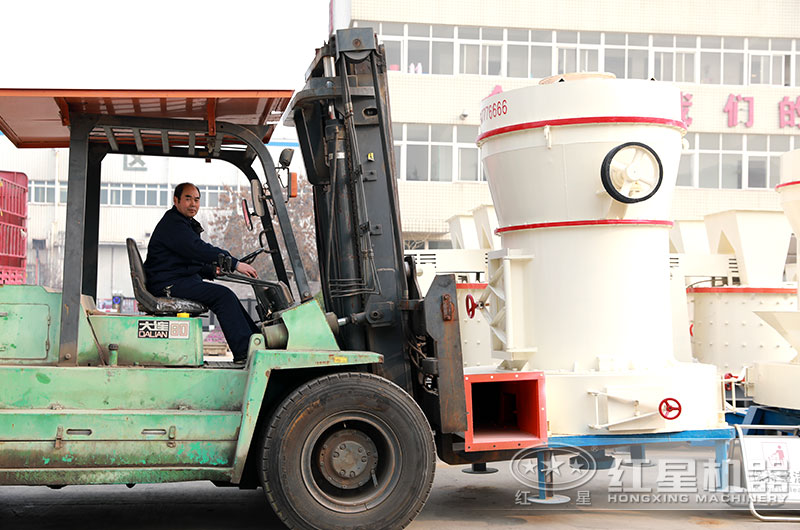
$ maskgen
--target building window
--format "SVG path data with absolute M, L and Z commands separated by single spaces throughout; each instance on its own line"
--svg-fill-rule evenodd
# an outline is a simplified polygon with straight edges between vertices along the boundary
M 449 181 L 453 180 L 453 127 L 450 125 L 431 125 L 431 180 L 436 181 Z
M 502 62 L 502 58 L 504 43 L 504 30 L 499 28 L 481 28 L 481 74 L 486 75 L 499 76 L 503 74 Z
M 220 206 L 220 199 L 225 194 L 225 190 L 224 186 L 198 186 L 198 190 L 200 193 L 200 207 L 217 208 Z
M 436 41 L 432 42 L 432 73 L 436 74 L 451 75 L 453 74 L 454 53 L 454 45 L 452 40 L 448 41 Z
M 167 186 L 164 184 L 134 184 L 134 197 L 135 205 L 140 206 L 166 206 L 167 190 Z
M 117 206 L 124 205 L 133 205 L 133 183 L 106 183 L 101 185 L 101 205 L 108 205 Z
M 629 49 L 627 52 L 627 67 L 626 78 L 631 79 L 648 79 L 648 52 L 644 49 Z
M 121 204 L 126 205 L 133 205 L 133 190 L 132 192 L 133 185 L 128 183 L 129 184 L 122 184 L 121 197 Z
M 680 158 L 677 180 L 676 184 L 679 186 L 695 186 L 694 180 L 696 156 L 693 155 L 694 151 L 693 148 L 694 134 L 687 134 L 685 137 L 685 149 Z
M 457 180 L 466 181 L 471 181 L 484 180 L 481 176 L 479 160 L 479 150 L 475 144 L 479 131 L 478 126 L 458 125 L 456 128 L 456 146 L 458 150 L 458 155 Z
M 506 72 L 507 77 L 514 77 L 527 78 L 529 75 L 529 56 L 530 52 L 529 37 L 529 30 L 509 29 L 507 32 L 508 45 L 507 43 Z
M 781 86 L 800 86 L 800 40 L 796 39 L 672 35 L 576 31 L 560 31 L 532 29 L 408 24 L 355 21 L 354 26 L 375 28 L 385 48 L 389 70 L 424 74 L 431 73 L 445 75 L 462 74 L 532 78 L 542 78 L 558 73 L 581 71 L 604 71 L 614 73 L 618 78 L 649 79 L 677 82 L 736 85 L 765 84 Z
M 398 178 L 411 181 L 473 181 L 482 180 L 479 170 L 479 151 L 475 143 L 478 133 L 478 127 L 465 125 L 419 124 L 410 124 L 393 123 L 393 133 L 395 148 L 395 158 Z
M 167 184 L 102 183 L 101 187 L 100 196 L 100 205 L 123 206 L 168 206 L 169 195 Z
M 56 192 L 55 181 L 53 180 L 31 180 L 29 183 L 31 202 L 36 203 L 55 203 Z
M 694 70 L 695 60 L 696 38 L 670 35 L 652 35 L 652 77 L 659 80 L 673 82 L 695 82 Z
M 400 71 L 402 62 L 402 41 L 398 40 L 389 40 L 384 38 L 383 43 L 385 51 L 387 67 L 389 71 Z
M 599 33 L 587 32 L 572 32 L 558 31 L 556 35 L 557 47 L 556 51 L 558 64 L 557 69 L 558 74 L 573 72 L 599 71 Z
M 782 86 L 791 86 L 792 78 L 791 73 L 792 41 L 788 39 L 760 39 L 752 38 L 747 40 L 750 51 L 749 70 L 749 84 L 764 84 Z M 795 76 L 797 77 L 800 64 L 795 63 Z M 794 86 L 800 86 L 797 81 Z M 800 52 L 800 47 L 796 50 Z
M 59 189 L 59 202 L 65 204 L 67 203 L 68 197 L 68 181 L 58 181 Z
M 689 133 L 685 136 L 689 147 L 683 151 L 679 167 L 677 185 L 682 186 L 721 189 L 762 189 L 773 188 L 780 183 L 780 155 L 789 150 L 800 148 L 800 137 L 793 137 L 782 135 L 752 135 L 730 134 Z
M 426 40 L 409 39 L 408 44 L 408 55 L 409 67 L 408 72 L 419 74 L 430 73 L 430 64 L 429 60 L 430 48 L 430 42 Z
M 480 29 L 476 27 L 457 27 L 458 45 L 458 62 L 459 66 L 458 71 L 461 74 L 480 74 Z

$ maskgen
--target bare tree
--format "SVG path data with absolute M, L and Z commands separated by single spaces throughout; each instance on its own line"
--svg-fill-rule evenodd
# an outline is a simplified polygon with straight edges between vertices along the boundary
M 261 227 L 260 221 L 254 218 L 254 231 L 248 231 L 242 218 L 241 201 L 249 195 L 246 189 L 240 191 L 226 186 L 225 193 L 220 194 L 218 211 L 209 224 L 209 237 L 212 243 L 228 250 L 235 256 L 241 257 L 258 248 L 258 231 Z M 313 207 L 313 187 L 305 180 L 300 180 L 297 197 L 290 199 L 287 206 L 292 227 L 306 272 L 310 281 L 318 281 L 319 277 Z M 261 278 L 277 280 L 271 259 L 261 255 L 253 264 Z M 273 228 L 277 232 L 279 245 L 282 253 L 285 257 L 285 247 L 278 224 L 273 215 Z

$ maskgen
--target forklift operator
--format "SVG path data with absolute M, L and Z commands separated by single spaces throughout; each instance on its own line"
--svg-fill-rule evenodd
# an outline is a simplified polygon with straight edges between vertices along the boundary
M 245 363 L 250 335 L 260 332 L 232 290 L 226 287 L 208 282 L 202 279 L 214 279 L 218 254 L 231 255 L 228 251 L 214 246 L 201 239 L 202 226 L 194 218 L 199 208 L 200 192 L 193 183 L 183 183 L 176 186 L 173 199 L 174 206 L 166 212 L 155 228 L 150 239 L 144 268 L 147 279 L 147 290 L 158 296 L 178 297 L 200 302 L 208 307 L 216 314 L 234 358 L 234 363 Z M 231 257 L 235 271 L 253 278 L 257 278 L 257 272 L 253 267 Z

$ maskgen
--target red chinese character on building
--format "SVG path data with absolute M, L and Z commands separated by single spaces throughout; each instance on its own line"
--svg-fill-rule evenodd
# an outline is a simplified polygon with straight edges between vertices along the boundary
M 800 117 L 800 95 L 793 103 L 786 95 L 779 103 L 779 126 L 780 128 L 800 126 L 800 124 L 796 125 L 795 120 L 796 117 Z
M 739 123 L 739 102 L 747 102 L 748 106 L 748 116 L 747 121 L 743 124 L 748 128 L 753 126 L 754 118 L 754 97 L 744 97 L 741 95 L 730 94 L 726 104 L 723 110 L 728 114 L 728 127 L 736 127 Z
M 692 102 L 693 94 L 681 92 L 681 118 L 687 128 L 690 126 L 693 120 L 689 115 L 690 110 L 692 106 Z

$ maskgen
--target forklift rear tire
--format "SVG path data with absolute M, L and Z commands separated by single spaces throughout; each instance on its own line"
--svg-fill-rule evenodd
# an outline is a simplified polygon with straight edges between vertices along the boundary
M 394 529 L 407 526 L 421 510 L 430 493 L 435 469 L 435 451 L 432 431 L 421 409 L 407 393 L 390 381 L 369 373 L 336 373 L 315 379 L 299 387 L 282 402 L 264 429 L 259 476 L 270 504 L 287 527 L 294 529 Z

